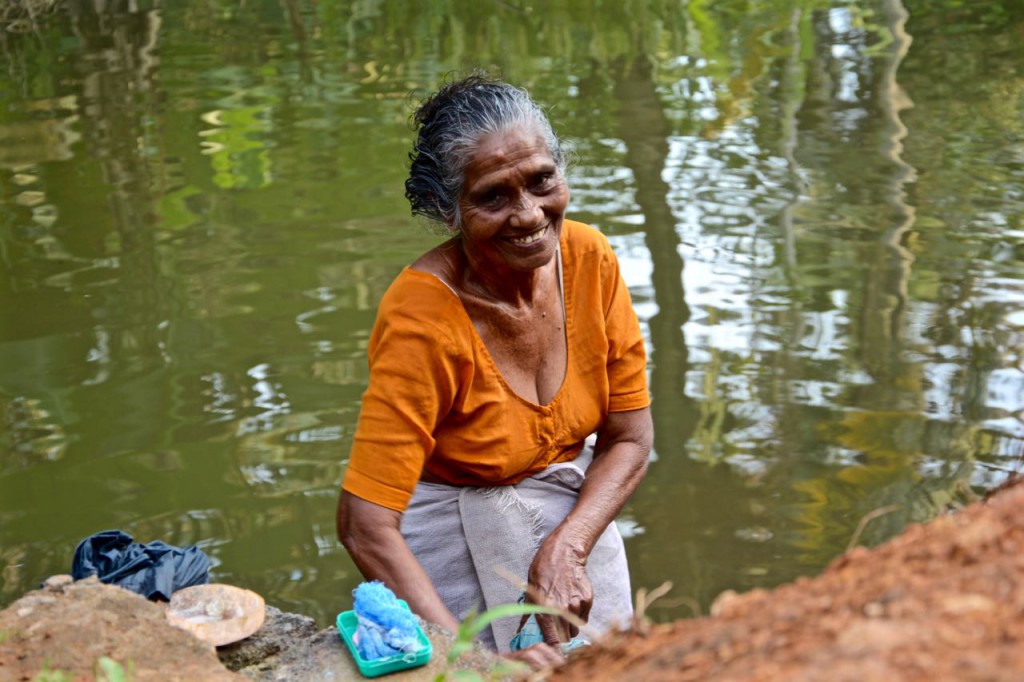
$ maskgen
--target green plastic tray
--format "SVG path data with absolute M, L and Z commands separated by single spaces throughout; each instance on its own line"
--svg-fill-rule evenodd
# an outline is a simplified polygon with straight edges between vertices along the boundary
M 430 641 L 417 624 L 417 637 L 421 645 L 419 651 L 368 661 L 361 656 L 353 640 L 358 626 L 358 619 L 354 611 L 350 610 L 338 614 L 336 624 L 340 635 L 346 644 L 362 675 L 369 678 L 375 677 L 424 665 L 429 662 L 432 655 L 432 647 Z M 398 600 L 402 607 L 409 611 L 407 603 L 403 600 Z

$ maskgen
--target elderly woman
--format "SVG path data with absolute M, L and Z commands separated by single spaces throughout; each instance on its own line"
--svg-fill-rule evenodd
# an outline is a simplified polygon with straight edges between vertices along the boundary
M 455 631 L 460 619 L 475 611 L 516 600 L 527 582 L 531 598 L 572 613 L 599 631 L 631 616 L 630 588 L 622 541 L 612 522 L 644 476 L 652 437 L 642 336 L 615 256 L 604 237 L 592 228 L 564 218 L 569 199 L 563 150 L 545 115 L 523 90 L 477 75 L 449 84 L 421 105 L 414 118 L 419 130 L 405 191 L 414 212 L 441 223 L 453 236 L 402 271 L 382 299 L 369 346 L 370 376 L 338 507 L 338 536 L 365 577 L 384 581 L 423 618 Z M 577 631 L 560 617 L 537 617 L 545 642 L 517 655 L 537 665 L 560 658 L 556 645 Z M 481 638 L 504 653 L 520 619 L 497 621 Z

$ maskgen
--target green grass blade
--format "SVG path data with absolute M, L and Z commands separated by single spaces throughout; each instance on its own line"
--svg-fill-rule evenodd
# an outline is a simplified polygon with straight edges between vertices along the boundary
M 472 620 L 467 629 L 470 636 L 474 637 L 489 624 L 495 620 L 508 617 L 536 614 L 560 615 L 562 611 L 556 608 L 535 604 L 505 604 L 489 609 Z

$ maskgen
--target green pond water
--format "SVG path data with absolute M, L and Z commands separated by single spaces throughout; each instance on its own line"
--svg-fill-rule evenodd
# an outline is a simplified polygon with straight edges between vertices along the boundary
M 122 528 L 140 540 L 199 545 L 214 559 L 214 579 L 255 589 L 274 605 L 331 622 L 361 578 L 334 536 L 334 507 L 367 378 L 365 349 L 378 300 L 399 269 L 439 239 L 410 215 L 403 196 L 412 103 L 454 71 L 483 66 L 530 90 L 574 149 L 570 216 L 600 227 L 618 252 L 648 343 L 656 444 L 648 477 L 621 517 L 636 587 L 675 586 L 649 613 L 660 620 L 704 612 L 720 591 L 768 587 L 819 571 L 852 540 L 871 545 L 997 485 L 1023 465 L 1024 445 L 1024 4 L 975 0 L 412 1 L 186 0 L 171 2 L 8 2 L 0 4 L 0 408 L 0 607 L 53 573 L 68 572 L 77 541 L 105 528 Z M 877 509 L 885 512 L 857 534 L 860 521 Z

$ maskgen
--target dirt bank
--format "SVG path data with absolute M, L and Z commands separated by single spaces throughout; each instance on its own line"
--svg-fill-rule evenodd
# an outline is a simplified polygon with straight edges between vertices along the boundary
M 813 681 L 918 680 L 1024 680 L 1024 485 L 1018 484 L 1000 491 L 988 500 L 924 525 L 912 526 L 892 541 L 871 551 L 859 547 L 839 558 L 818 578 L 800 580 L 770 591 L 755 591 L 741 595 L 725 593 L 713 605 L 711 617 L 652 627 L 645 633 L 632 633 L 585 652 L 549 677 L 553 680 L 762 680 Z
M 871 680 L 1024 680 L 1024 485 L 1014 485 L 982 502 L 926 525 L 909 527 L 901 536 L 874 550 L 858 548 L 837 559 L 822 575 L 766 591 L 722 595 L 713 606 L 713 616 L 636 631 L 577 654 L 565 667 L 549 673 L 546 679 L 579 681 L 768 680 L 845 682 Z M 42 670 L 69 672 L 75 679 L 92 679 L 102 656 L 132 667 L 134 680 L 268 680 L 361 679 L 333 629 L 318 631 L 310 618 L 277 612 L 254 637 L 217 652 L 166 623 L 162 608 L 130 592 L 91 581 L 59 583 L 28 594 L 0 613 L 0 680 L 31 680 Z M 429 667 L 397 676 L 405 680 L 432 680 L 441 670 L 450 639 L 432 630 L 436 658 Z M 488 676 L 494 659 L 485 657 L 462 664 Z M 222 663 L 245 674 L 230 673 Z
M 129 591 L 100 583 L 94 578 L 72 583 L 70 576 L 54 576 L 43 589 L 28 593 L 0 613 L 0 682 L 118 680 L 118 675 L 105 675 L 102 660 L 120 667 L 130 681 L 239 682 L 319 681 L 358 682 L 363 678 L 334 628 L 318 629 L 313 619 L 267 607 L 267 619 L 258 632 L 243 641 L 217 649 L 168 624 L 163 607 Z M 430 682 L 447 669 L 446 658 L 452 639 L 438 628 L 426 627 L 435 654 L 428 665 L 387 677 L 395 682 Z M 476 650 L 464 655 L 452 669 L 489 679 L 498 659 L 488 652 Z
M 44 679 L 83 680 L 104 679 L 100 659 L 106 657 L 117 663 L 132 681 L 167 680 L 225 682 L 247 680 L 222 666 L 213 647 L 203 643 L 186 632 L 170 626 L 161 607 L 132 592 L 119 588 L 102 585 L 94 578 L 72 583 L 69 576 L 58 576 L 48 581 L 48 587 L 27 594 L 0 613 L 0 680 L 33 680 L 47 671 L 53 676 Z

